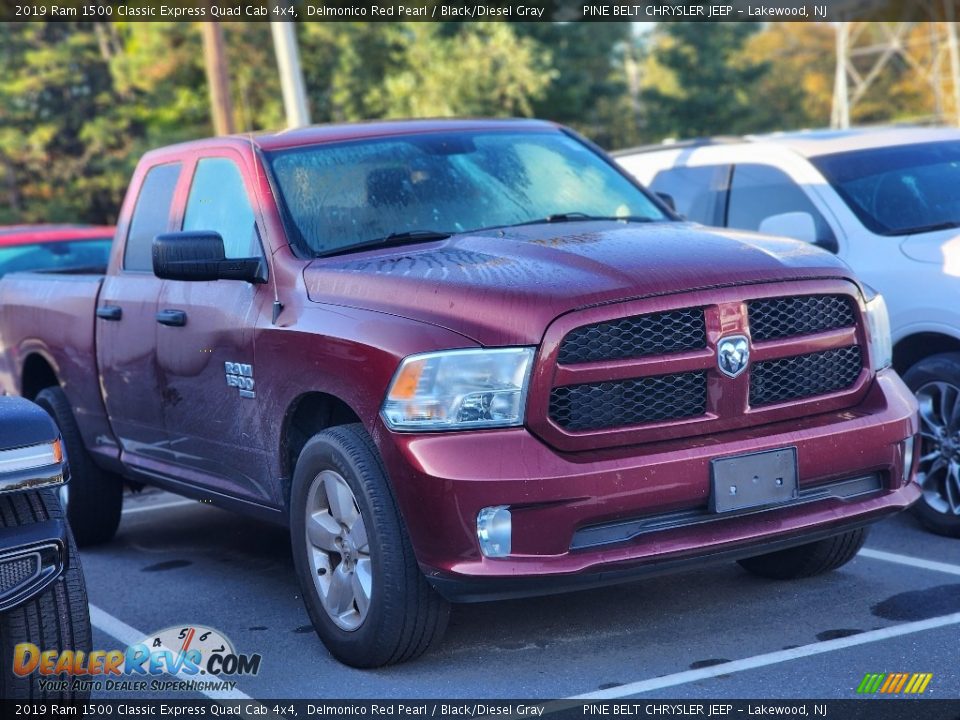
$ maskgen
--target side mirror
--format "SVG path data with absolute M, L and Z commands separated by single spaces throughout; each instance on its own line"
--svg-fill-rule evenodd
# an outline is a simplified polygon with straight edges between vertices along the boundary
M 777 214 L 767 217 L 759 225 L 758 232 L 766 234 L 788 237 L 813 244 L 835 254 L 840 250 L 835 237 L 819 237 L 817 231 L 815 220 L 811 214 L 802 211 Z
M 672 211 L 676 212 L 676 205 L 673 196 L 667 193 L 663 192 L 655 192 L 656 196 L 660 199 L 660 201 L 668 207 Z
M 212 231 L 185 231 L 158 235 L 152 243 L 153 272 L 158 278 L 184 281 L 241 280 L 251 283 L 265 283 L 267 278 L 263 261 L 260 257 L 229 259 L 225 258 L 224 243 L 219 233 Z
M 782 236 L 804 241 L 813 244 L 817 241 L 815 220 L 808 212 L 788 212 L 770 216 L 762 220 L 757 231 L 764 234 Z

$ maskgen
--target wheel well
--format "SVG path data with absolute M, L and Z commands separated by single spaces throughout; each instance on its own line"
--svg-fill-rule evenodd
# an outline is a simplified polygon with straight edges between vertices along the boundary
M 924 358 L 933 355 L 948 352 L 960 352 L 960 340 L 947 335 L 936 333 L 918 333 L 902 339 L 896 344 L 893 350 L 893 365 L 898 373 L 903 374 L 912 366 Z
M 361 421 L 356 413 L 341 399 L 329 394 L 316 392 L 302 395 L 291 405 L 285 416 L 280 449 L 283 465 L 282 469 L 284 478 L 291 479 L 300 452 L 309 439 L 319 432 L 328 428 Z
M 33 400 L 39 392 L 45 388 L 59 385 L 58 379 L 53 369 L 46 359 L 39 355 L 35 354 L 29 356 L 24 364 L 21 383 L 21 396 Z

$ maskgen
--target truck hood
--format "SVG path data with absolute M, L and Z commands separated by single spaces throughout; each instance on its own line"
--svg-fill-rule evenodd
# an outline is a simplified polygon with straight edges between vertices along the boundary
M 309 298 L 314 302 L 353 306 L 397 315 L 444 327 L 485 345 L 538 344 L 549 323 L 563 313 L 594 305 L 707 288 L 768 281 L 851 276 L 848 268 L 833 256 L 807 243 L 749 233 L 714 230 L 690 223 L 673 222 L 644 224 L 603 221 L 542 224 L 456 235 L 446 240 L 314 260 L 305 269 L 304 278 Z

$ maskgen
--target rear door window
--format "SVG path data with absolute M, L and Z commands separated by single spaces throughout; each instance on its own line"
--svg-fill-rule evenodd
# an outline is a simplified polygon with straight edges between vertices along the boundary
M 131 220 L 124 252 L 123 266 L 125 270 L 140 271 L 152 271 L 152 242 L 157 235 L 167 232 L 169 228 L 170 212 L 174 193 L 181 169 L 181 163 L 171 163 L 153 167 L 147 173 L 141 187 Z
M 652 191 L 667 194 L 673 198 L 677 212 L 687 219 L 707 225 L 722 225 L 726 192 L 731 166 L 725 165 L 691 166 L 681 166 L 669 168 L 661 171 L 653 178 L 649 186 Z
M 188 231 L 194 230 L 215 231 L 223 238 L 225 258 L 243 258 L 259 256 L 261 252 L 256 230 L 255 215 L 239 169 L 232 160 L 225 158 L 205 158 L 198 162 L 188 198 L 182 229 Z

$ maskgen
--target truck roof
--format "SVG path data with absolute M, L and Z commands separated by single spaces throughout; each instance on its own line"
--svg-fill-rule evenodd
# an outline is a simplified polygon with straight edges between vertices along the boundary
M 267 132 L 239 134 L 191 141 L 163 148 L 163 152 L 194 149 L 213 145 L 248 146 L 251 142 L 264 151 L 270 151 L 317 144 L 368 138 L 398 136 L 423 133 L 495 130 L 542 130 L 557 129 L 557 125 L 546 120 L 512 119 L 447 119 L 389 120 L 349 123 L 314 125 L 302 128 Z

